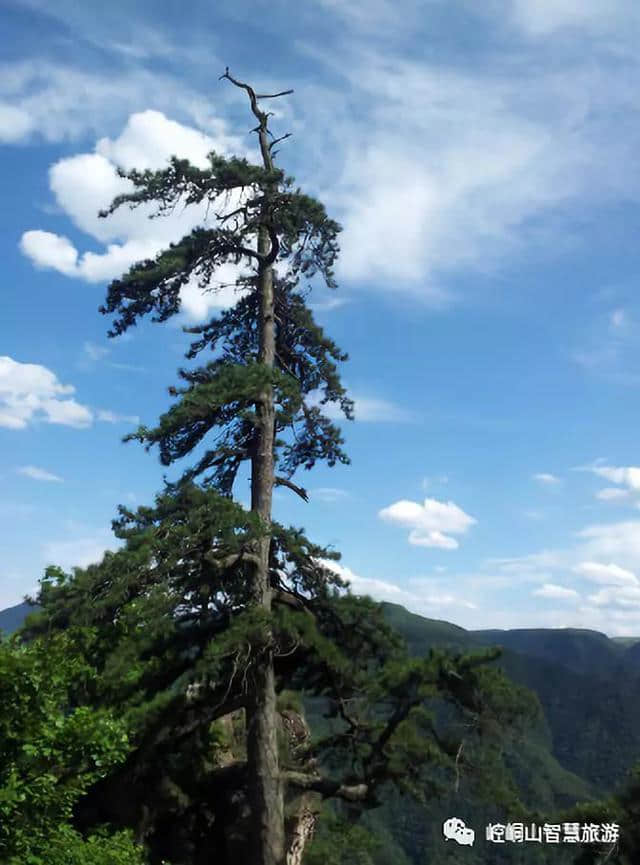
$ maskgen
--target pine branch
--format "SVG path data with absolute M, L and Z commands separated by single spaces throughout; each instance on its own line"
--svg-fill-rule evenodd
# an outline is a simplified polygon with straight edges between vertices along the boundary
M 295 484 L 291 481 L 287 479 L 282 477 L 277 476 L 273 479 L 276 486 L 285 486 L 293 491 L 306 502 L 310 501 L 309 500 L 308 494 L 305 489 Z
M 320 793 L 325 798 L 339 798 L 349 802 L 365 802 L 371 798 L 370 786 L 366 783 L 354 784 L 346 784 L 318 775 L 311 775 L 290 770 L 283 773 L 284 779 L 292 785 L 301 789 Z

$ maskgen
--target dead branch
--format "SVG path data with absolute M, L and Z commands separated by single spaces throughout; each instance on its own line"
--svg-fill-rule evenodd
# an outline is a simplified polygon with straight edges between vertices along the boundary
M 276 486 L 284 486 L 292 490 L 306 502 L 310 501 L 309 500 L 308 494 L 305 489 L 295 484 L 289 480 L 285 478 L 279 477 L 275 477 L 274 482 Z

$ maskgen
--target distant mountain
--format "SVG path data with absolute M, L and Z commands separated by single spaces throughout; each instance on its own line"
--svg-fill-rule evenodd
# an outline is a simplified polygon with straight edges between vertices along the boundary
M 623 646 L 627 648 L 635 644 L 640 642 L 640 637 L 611 637 L 612 641 L 618 643 Z
M 496 644 L 525 655 L 557 663 L 576 673 L 607 677 L 619 667 L 625 648 L 610 640 L 605 634 L 588 630 L 566 628 L 564 629 L 530 629 L 473 631 L 473 637 L 486 645 Z
M 0 630 L 6 634 L 11 634 L 21 626 L 24 620 L 29 613 L 34 611 L 37 608 L 27 603 L 22 603 L 0 611 Z
M 449 622 L 421 617 L 396 604 L 383 604 L 387 620 L 406 640 L 411 654 L 422 657 L 433 647 L 464 651 L 499 645 L 504 650 L 495 663 L 508 677 L 536 693 L 544 710 L 544 722 L 514 749 L 504 753 L 526 805 L 548 812 L 611 793 L 623 780 L 627 772 L 640 758 L 640 640 L 631 637 L 611 639 L 599 632 L 580 629 L 526 629 L 470 631 Z M 462 809 L 477 827 L 497 818 L 495 813 L 461 791 L 459 795 L 421 805 L 395 795 L 365 819 L 384 843 L 375 865 L 424 865 L 426 861 L 439 865 L 457 862 L 455 851 L 444 849 L 440 829 L 444 818 Z M 557 849 L 522 851 L 522 858 L 502 858 L 508 851 L 491 850 L 492 865 L 561 865 L 569 861 Z M 32 608 L 25 603 L 0 612 L 0 629 L 10 633 L 18 627 Z M 476 851 L 465 851 L 465 865 L 485 865 L 489 851 L 482 846 Z M 322 724 L 322 713 L 311 702 L 308 708 L 314 723 Z
M 624 664 L 626 669 L 640 671 L 640 640 L 630 645 L 625 651 L 623 657 Z
M 500 645 L 504 647 L 502 655 L 495 663 L 511 679 L 535 692 L 541 701 L 550 735 L 549 747 L 553 756 L 563 768 L 578 776 L 598 790 L 609 792 L 619 784 L 628 768 L 640 758 L 640 643 L 629 648 L 599 632 L 579 629 L 529 629 L 469 631 L 447 622 L 420 617 L 395 604 L 384 604 L 387 621 L 406 638 L 411 653 L 421 657 L 433 646 L 463 650 Z
M 478 647 L 501 646 L 521 654 L 560 664 L 575 673 L 607 677 L 617 672 L 637 638 L 618 638 L 614 641 L 601 632 L 584 629 L 567 628 L 559 629 L 512 629 L 508 630 L 492 629 L 468 631 L 456 625 L 440 620 L 428 619 L 409 612 L 399 605 L 384 603 L 388 622 L 402 632 L 411 648 L 423 648 L 426 642 L 446 648 L 457 648 L 467 650 Z M 640 645 L 636 645 L 636 652 L 640 652 Z

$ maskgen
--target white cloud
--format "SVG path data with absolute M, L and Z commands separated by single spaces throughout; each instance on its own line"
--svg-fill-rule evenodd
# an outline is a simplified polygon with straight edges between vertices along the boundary
M 57 235 L 47 231 L 31 230 L 23 233 L 20 242 L 20 248 L 23 254 L 29 258 L 38 269 L 53 269 L 68 276 L 76 275 L 78 252 L 67 237 Z
M 613 561 L 634 571 L 640 568 L 640 521 L 626 521 L 617 523 L 592 525 L 580 531 L 577 536 L 585 542 L 580 549 L 584 553 L 583 558 L 593 561 L 604 560 Z
M 572 359 L 592 373 L 623 384 L 637 385 L 640 380 L 640 373 L 638 368 L 637 347 L 640 330 L 637 323 L 637 304 L 633 310 L 633 314 L 627 309 L 620 307 L 610 310 L 605 316 L 600 313 L 586 331 L 583 348 L 573 352 Z
M 423 490 L 427 491 L 426 490 L 431 488 L 435 485 L 443 485 L 449 483 L 449 477 L 446 475 L 440 475 L 438 476 L 425 476 L 422 480 L 421 485 Z
M 349 493 L 345 490 L 340 488 L 326 487 L 321 487 L 310 490 L 310 499 L 316 499 L 325 503 L 334 503 L 348 497 Z
M 203 96 L 185 86 L 184 76 L 177 78 L 148 71 L 140 64 L 113 64 L 107 75 L 39 58 L 0 63 L 0 142 L 16 144 L 28 142 L 39 136 L 50 142 L 70 141 L 93 135 L 104 135 L 105 130 L 116 128 L 128 115 L 151 109 L 159 111 L 179 110 L 206 129 L 210 128 L 232 148 L 242 151 L 242 141 L 228 133 L 225 125 L 217 117 L 212 117 L 210 95 Z
M 384 399 L 354 394 L 348 394 L 354 403 L 354 417 L 356 421 L 367 422 L 389 422 L 402 423 L 414 421 L 416 416 L 413 412 Z M 330 420 L 344 420 L 345 416 L 337 403 L 327 402 L 322 407 L 323 412 Z M 308 402 L 311 406 L 320 405 L 321 391 L 309 393 Z
M 594 465 L 589 469 L 595 474 L 615 484 L 626 485 L 630 489 L 635 491 L 640 490 L 640 467 L 628 466 L 630 467 L 618 467 L 598 465 Z
M 527 42 L 516 46 L 511 33 L 503 52 L 487 51 L 477 54 L 471 72 L 468 63 L 410 58 L 413 53 L 390 43 L 381 51 L 361 32 L 332 50 L 305 45 L 308 54 L 324 62 L 343 83 L 338 94 L 317 87 L 310 89 L 308 101 L 325 127 L 318 131 L 323 141 L 331 134 L 331 149 L 341 155 L 341 164 L 322 164 L 322 190 L 344 227 L 338 276 L 391 294 L 400 293 L 437 306 L 455 299 L 449 277 L 457 272 L 495 273 L 523 254 L 560 255 L 580 242 L 585 213 L 589 220 L 601 203 L 640 196 L 640 183 L 622 168 L 632 163 L 640 141 L 640 124 L 630 123 L 614 142 L 611 133 L 625 117 L 636 116 L 640 97 L 630 86 L 637 73 L 637 59 L 629 52 L 628 68 L 591 62 L 580 52 L 551 52 L 546 64 Z M 504 4 L 488 2 L 496 34 L 505 20 Z M 299 127 L 314 128 L 314 119 L 305 115 Z M 561 227 L 563 238 L 560 247 L 552 241 Z M 573 219 L 577 208 L 583 220 Z
M 54 482 L 62 482 L 62 478 L 46 470 L 33 466 L 24 466 L 17 469 L 18 473 L 36 480 Z
M 109 354 L 110 349 L 106 347 L 96 345 L 86 340 L 83 347 L 85 353 L 90 360 L 97 361 Z
M 599 607 L 605 607 L 614 606 L 640 609 L 640 585 L 626 585 L 613 588 L 603 588 L 598 592 L 588 597 L 589 602 Z
M 96 153 L 104 157 L 106 161 L 120 166 L 126 170 L 137 169 L 146 169 L 157 170 L 165 167 L 167 158 L 174 154 L 187 159 L 194 165 L 200 168 L 206 168 L 209 164 L 207 156 L 210 151 L 222 145 L 226 149 L 227 141 L 218 142 L 201 131 L 181 124 L 167 118 L 161 112 L 149 110 L 131 115 L 124 130 L 115 141 L 105 137 L 97 142 Z
M 613 4 L 605 0 L 513 0 L 513 22 L 531 36 L 540 37 L 551 35 L 558 31 L 568 30 L 593 32 L 597 34 L 609 31 L 617 32 L 622 25 L 635 30 L 638 23 L 638 10 L 634 3 L 627 0 L 618 0 Z
M 399 524 L 410 528 L 409 543 L 413 545 L 446 549 L 456 549 L 459 545 L 458 541 L 450 535 L 463 534 L 477 521 L 452 502 L 441 502 L 431 498 L 426 498 L 423 504 L 405 500 L 401 500 L 381 510 L 378 515 L 383 520 Z
M 93 418 L 92 412 L 86 407 L 69 398 L 75 391 L 74 386 L 61 384 L 54 373 L 41 365 L 18 362 L 7 356 L 0 357 L 0 426 L 12 429 L 23 429 L 31 422 L 41 420 L 50 423 L 82 428 L 89 426 Z
M 408 422 L 414 419 L 414 414 L 410 411 L 398 406 L 387 400 L 361 396 L 356 396 L 354 399 L 354 416 L 356 420 L 374 422 Z
M 630 490 L 628 490 L 616 487 L 606 487 L 596 492 L 596 498 L 603 501 L 614 501 L 628 498 L 630 494 Z
M 292 124 L 295 135 L 303 131 L 306 148 L 295 171 L 303 184 L 324 192 L 323 199 L 344 226 L 337 276 L 442 306 L 452 300 L 446 277 L 459 271 L 495 272 L 509 256 L 551 249 L 558 253 L 557 236 L 570 237 L 567 223 L 575 207 L 589 215 L 594 206 L 624 197 L 637 201 L 640 185 L 623 167 L 632 164 L 640 142 L 640 125 L 625 124 L 624 134 L 612 135 L 619 117 L 634 117 L 640 98 L 618 69 L 601 68 L 574 54 L 544 69 L 526 62 L 486 65 L 470 73 L 467 65 L 410 59 L 401 46 L 389 45 L 386 52 L 377 51 L 358 27 L 349 37 L 325 52 L 299 45 L 343 79 L 338 86 L 301 85 Z M 210 98 L 186 91 L 184 85 L 143 72 L 101 79 L 66 69 L 32 64 L 7 68 L 19 97 L 11 104 L 28 115 L 34 129 L 48 130 L 52 137 L 114 129 L 114 104 L 132 116 L 118 138 L 100 138 L 90 163 L 147 159 L 156 165 L 164 153 L 163 140 L 199 160 L 205 137 L 196 127 L 171 122 L 165 115 L 181 106 L 221 144 L 220 152 L 243 152 L 244 148 L 209 111 Z M 60 247 L 60 259 L 52 260 L 51 239 L 29 237 L 32 258 L 76 276 L 98 282 L 118 274 L 145 249 L 135 249 L 133 235 L 127 232 L 95 258 Z M 350 22 L 375 20 L 365 5 Z M 424 18 L 413 3 L 402 20 Z M 36 103 L 27 97 L 36 87 Z M 88 196 L 93 216 L 97 208 Z
M 355 573 L 349 568 L 331 560 L 320 560 L 327 568 L 333 571 L 349 583 L 355 595 L 367 595 L 378 601 L 384 601 L 403 605 L 410 611 L 432 616 L 439 612 L 439 608 L 461 607 L 469 609 L 476 609 L 476 605 L 453 595 L 451 592 L 441 591 L 435 581 L 421 580 L 411 581 L 409 587 L 405 588 L 395 583 L 374 578 L 364 577 Z
M 19 142 L 26 138 L 33 129 L 33 124 L 29 114 L 25 111 L 17 107 L 0 102 L 0 143 L 9 144 L 14 144 Z
M 609 318 L 611 329 L 618 330 L 624 328 L 628 325 L 628 315 L 624 309 L 619 308 L 612 311 Z
M 74 567 L 79 567 L 83 568 L 100 561 L 107 550 L 114 550 L 118 547 L 105 531 L 94 536 L 81 537 L 70 540 L 49 542 L 42 548 L 42 560 L 47 564 L 57 565 L 67 571 Z
M 149 220 L 154 206 L 144 205 L 134 210 L 124 206 L 104 220 L 97 216 L 100 210 L 108 207 L 116 196 L 133 189 L 131 182 L 118 176 L 117 167 L 155 170 L 164 166 L 171 155 L 187 158 L 200 168 L 207 164 L 206 155 L 210 150 L 225 153 L 230 141 L 222 133 L 216 138 L 174 121 L 157 111 L 148 110 L 131 115 L 121 135 L 114 139 L 100 138 L 93 153 L 85 153 L 59 160 L 49 170 L 49 184 L 58 206 L 81 232 L 103 245 L 103 251 L 80 253 L 67 237 L 36 229 L 24 232 L 20 242 L 21 251 L 38 267 L 55 270 L 67 276 L 91 282 L 103 282 L 118 277 L 136 262 L 150 258 L 207 220 L 207 205 L 179 207 L 169 216 Z M 232 263 L 219 268 L 210 290 L 202 292 L 195 279 L 181 290 L 183 317 L 192 322 L 205 320 L 213 310 L 229 306 L 239 297 L 235 284 L 241 271 Z
M 533 474 L 533 478 L 539 482 L 544 485 L 556 485 L 560 483 L 560 479 L 551 473 L 541 473 Z
M 581 562 L 573 568 L 574 572 L 582 576 L 591 581 L 609 586 L 614 586 L 637 585 L 638 581 L 634 573 L 619 566 L 613 563 L 606 564 L 595 562 Z
M 536 596 L 551 599 L 574 599 L 579 597 L 578 593 L 576 590 L 550 583 L 545 583 L 542 587 L 533 591 L 532 594 Z
M 316 311 L 329 311 L 340 308 L 350 302 L 348 297 L 329 297 L 328 298 L 315 302 L 308 303 L 309 308 Z
M 355 594 L 371 596 L 378 600 L 383 600 L 401 604 L 412 603 L 413 595 L 397 585 L 383 580 L 361 577 L 348 568 L 332 560 L 324 560 L 320 562 L 326 567 L 336 573 L 343 579 L 349 582 Z
M 123 422 L 133 424 L 139 424 L 140 420 L 139 416 L 118 414 L 108 410 L 98 410 L 95 418 L 99 421 L 115 424 Z
M 296 47 L 328 65 L 336 86 L 303 84 L 296 90 L 295 133 L 304 131 L 305 151 L 295 172 L 300 179 L 328 191 L 327 202 L 345 227 L 338 275 L 393 293 L 403 292 L 438 305 L 451 299 L 446 277 L 453 271 L 493 272 L 508 258 L 537 248 L 558 253 L 559 222 L 571 244 L 580 229 L 572 219 L 575 208 L 587 215 L 621 196 L 636 201 L 640 193 L 638 178 L 627 169 L 638 150 L 639 126 L 635 121 L 640 98 L 634 85 L 638 61 L 631 51 L 622 65 L 598 63 L 589 51 L 562 51 L 563 45 L 541 58 L 539 47 L 517 37 L 546 34 L 570 28 L 617 30 L 622 42 L 637 32 L 638 10 L 630 0 L 514 0 L 510 3 L 463 3 L 462 7 L 487 8 L 494 37 L 507 36 L 504 53 L 480 39 L 473 70 L 466 58 L 426 51 L 415 61 L 401 37 L 438 42 L 439 16 L 424 15 L 424 3 L 404 3 L 401 16 L 388 0 L 345 4 L 324 0 L 306 13 L 338 27 L 335 40 L 323 50 L 297 41 Z M 105 139 L 127 116 L 183 110 L 179 119 L 224 136 L 232 151 L 242 151 L 242 139 L 231 137 L 210 112 L 211 92 L 199 94 L 186 87 L 184 74 L 177 80 L 128 64 L 105 75 L 90 74 L 44 61 L 5 65 L 0 70 L 0 97 L 17 115 L 7 124 L 12 138 L 40 133 L 53 140 L 91 134 L 100 139 L 96 156 L 129 160 L 144 151 L 135 128 L 117 140 Z M 114 34 L 102 44 L 133 55 L 153 56 L 168 39 L 123 42 Z M 180 146 L 198 152 L 198 129 L 171 133 Z M 385 51 L 371 41 L 371 27 L 385 39 Z M 519 33 L 502 33 L 504 22 L 516 23 Z M 232 99 L 224 87 L 216 92 L 216 99 Z M 310 21 L 303 15 L 294 24 Z

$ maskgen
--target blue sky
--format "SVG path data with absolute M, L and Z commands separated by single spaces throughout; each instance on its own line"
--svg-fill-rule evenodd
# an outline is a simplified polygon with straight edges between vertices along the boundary
M 188 211 L 162 221 L 125 211 L 103 221 L 96 216 L 122 188 L 115 166 L 160 168 L 172 152 L 200 163 L 210 149 L 258 158 L 244 96 L 218 77 L 225 68 L 262 90 L 294 88 L 295 94 L 273 105 L 275 133 L 294 132 L 280 150 L 279 163 L 343 225 L 338 291 L 312 295 L 316 318 L 351 356 L 341 372 L 356 405 L 356 422 L 343 425 L 352 465 L 299 476 L 312 495 L 308 506 L 283 489 L 276 493 L 275 515 L 342 551 L 341 568 L 355 589 L 467 627 L 589 627 L 613 635 L 640 634 L 640 447 L 637 439 L 640 380 L 640 302 L 637 291 L 640 182 L 639 7 L 624 0 L 506 0 L 479 4 L 464 0 L 378 0 L 235 3 L 233 13 L 199 1 L 186 8 L 166 2 L 86 4 L 4 0 L 0 94 L 2 297 L 0 311 L 0 607 L 34 590 L 46 564 L 85 565 L 116 545 L 109 526 L 119 504 L 147 504 L 161 487 L 163 472 L 156 455 L 120 439 L 140 421 L 151 425 L 170 404 L 168 393 L 188 342 L 179 325 L 208 319 L 234 295 L 186 291 L 179 323 L 141 325 L 119 340 L 107 340 L 108 319 L 98 313 L 109 280 L 197 225 L 204 214 Z

